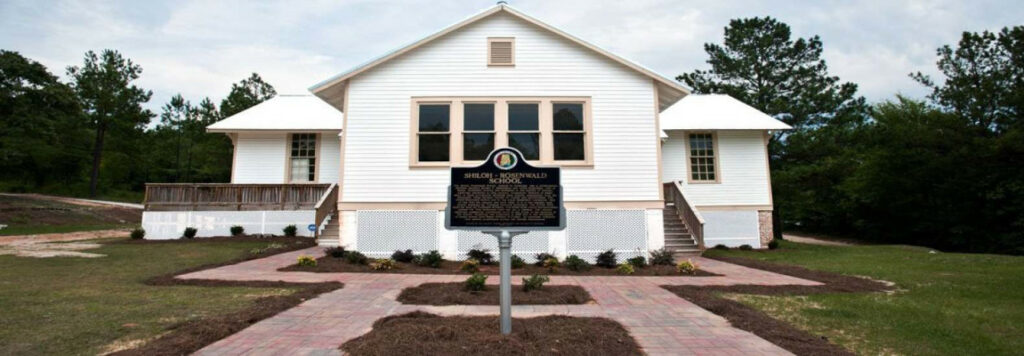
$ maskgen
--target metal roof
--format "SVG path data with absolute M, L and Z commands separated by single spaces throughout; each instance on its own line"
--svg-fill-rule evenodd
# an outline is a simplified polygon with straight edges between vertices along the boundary
M 229 132 L 263 130 L 314 131 L 342 131 L 344 117 L 342 113 L 327 103 L 312 95 L 279 95 L 268 100 L 208 126 L 207 132 Z
M 788 125 L 730 96 L 722 94 L 691 94 L 680 100 L 672 106 L 660 113 L 660 129 L 665 130 L 785 130 L 793 128 Z

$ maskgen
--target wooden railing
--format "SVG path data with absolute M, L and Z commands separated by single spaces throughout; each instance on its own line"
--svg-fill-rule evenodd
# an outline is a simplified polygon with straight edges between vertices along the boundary
M 339 188 L 336 183 L 332 183 L 329 187 L 327 191 L 315 205 L 314 207 L 315 213 L 315 220 L 316 228 L 314 233 L 315 237 L 319 238 L 320 228 L 326 218 L 331 215 L 336 211 L 338 206 L 337 202 L 338 200 Z
M 310 210 L 325 199 L 325 195 L 333 185 L 325 184 L 228 184 L 155 183 L 146 185 L 144 204 L 146 211 L 231 210 Z
M 687 227 L 697 244 L 699 249 L 705 250 L 704 237 L 704 226 L 705 222 L 703 218 L 699 213 L 693 204 L 686 200 L 682 192 L 682 185 L 677 181 L 672 184 L 665 184 L 665 188 L 666 198 L 673 202 L 679 216 Z

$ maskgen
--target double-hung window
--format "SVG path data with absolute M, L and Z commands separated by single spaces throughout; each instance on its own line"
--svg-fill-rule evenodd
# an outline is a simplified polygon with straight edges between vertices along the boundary
M 488 155 L 495 147 L 495 103 L 465 103 L 463 107 L 463 127 L 462 142 L 463 150 L 462 159 L 465 161 L 481 161 L 486 159 Z
M 527 160 L 536 161 L 540 159 L 540 139 L 541 133 L 540 128 L 539 103 L 508 103 L 508 109 L 507 138 L 508 146 L 519 150 Z
M 313 133 L 296 133 L 291 135 L 290 160 L 290 173 L 289 177 L 291 182 L 314 182 L 316 179 L 316 143 L 317 135 Z
M 557 102 L 552 104 L 553 120 L 553 145 L 554 159 L 557 161 L 582 161 L 586 159 L 585 137 L 586 133 L 584 118 L 584 103 L 559 103 Z
M 450 109 L 450 104 L 445 103 L 439 104 L 422 104 L 418 106 L 418 123 L 417 142 L 418 162 L 448 162 L 450 157 L 450 124 L 451 120 Z
M 713 183 L 718 181 L 716 153 L 715 136 L 711 133 L 690 133 L 688 136 L 689 147 L 690 177 L 690 182 L 707 183 Z

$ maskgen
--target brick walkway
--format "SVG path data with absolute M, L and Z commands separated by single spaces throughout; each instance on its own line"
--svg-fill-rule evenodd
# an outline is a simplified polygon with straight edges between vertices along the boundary
M 304 282 L 341 281 L 345 287 L 300 304 L 204 348 L 197 355 L 338 355 L 340 345 L 371 330 L 373 322 L 383 317 L 419 310 L 441 315 L 498 315 L 498 306 L 433 306 L 403 305 L 395 300 L 402 289 L 428 282 L 462 282 L 467 276 L 448 275 L 278 272 L 277 268 L 293 264 L 299 255 L 321 255 L 321 248 L 312 248 L 228 266 L 186 274 L 178 278 Z M 551 276 L 551 285 L 580 285 L 590 293 L 597 303 L 584 305 L 513 305 L 513 317 L 528 317 L 554 314 L 611 318 L 624 325 L 649 355 L 786 355 L 790 353 L 750 333 L 731 327 L 726 320 L 662 289 L 659 285 L 716 285 L 749 284 L 778 285 L 787 284 L 816 285 L 820 283 L 702 258 L 695 260 L 705 270 L 724 275 L 720 277 L 632 277 L 602 276 Z M 488 281 L 495 284 L 498 278 L 492 277 Z

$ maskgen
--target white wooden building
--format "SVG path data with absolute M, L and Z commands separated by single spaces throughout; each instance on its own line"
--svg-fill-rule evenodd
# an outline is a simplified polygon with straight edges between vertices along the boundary
M 541 252 L 588 257 L 612 248 L 624 258 L 664 247 L 687 254 L 715 244 L 764 246 L 771 237 L 771 192 L 766 148 L 768 133 L 788 126 L 726 95 L 692 95 L 680 84 L 524 14 L 502 3 L 452 26 L 314 85 L 307 96 L 279 96 L 208 127 L 210 132 L 229 135 L 235 144 L 231 184 L 208 185 L 152 184 L 147 188 L 147 210 L 142 221 L 151 238 L 177 238 L 185 227 L 198 227 L 200 236 L 224 235 L 231 225 L 244 225 L 249 232 L 279 233 L 281 225 L 294 224 L 326 245 L 342 245 L 375 256 L 390 255 L 394 250 L 437 251 L 456 259 L 473 247 L 496 248 L 494 238 L 480 233 L 449 231 L 442 226 L 450 166 L 475 165 L 495 147 L 517 147 L 533 164 L 561 166 L 568 221 L 565 231 L 532 233 L 515 238 L 514 252 L 526 257 Z

